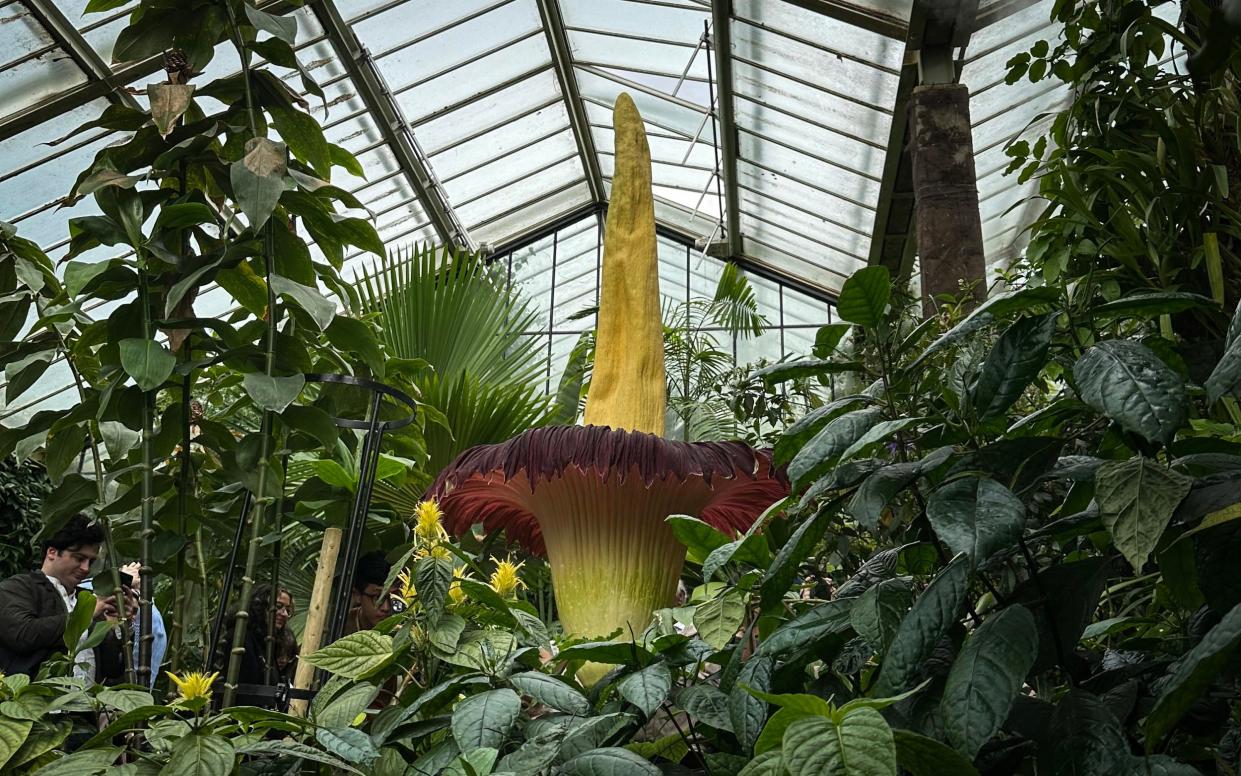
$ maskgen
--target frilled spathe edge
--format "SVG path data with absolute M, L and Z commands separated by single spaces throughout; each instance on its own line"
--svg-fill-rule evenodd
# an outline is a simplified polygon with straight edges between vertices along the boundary
M 463 452 L 438 476 L 430 491 L 432 496 L 441 497 L 449 490 L 475 476 L 488 476 L 498 472 L 506 482 L 523 473 L 534 489 L 539 483 L 559 476 L 570 467 L 604 476 L 617 471 L 625 478 L 635 472 L 649 488 L 657 480 L 700 478 L 710 485 L 715 477 L 765 477 L 787 482 L 783 472 L 772 468 L 769 453 L 754 450 L 743 442 L 682 442 L 668 440 L 656 435 L 601 426 L 551 426 L 532 429 L 503 443 L 478 446 Z
M 589 426 L 536 428 L 505 443 L 474 448 L 461 454 L 438 478 L 430 493 L 440 501 L 449 531 L 458 535 L 481 523 L 488 532 L 503 528 L 507 536 L 538 555 L 546 554 L 539 517 L 540 506 L 554 499 L 555 491 L 567 488 L 590 498 L 635 498 L 634 489 L 613 487 L 639 477 L 646 491 L 666 504 L 683 496 L 685 503 L 667 514 L 694 514 L 721 531 L 733 535 L 745 531 L 766 508 L 789 493 L 784 473 L 773 469 L 769 452 L 753 450 L 740 442 L 689 443 L 668 441 L 654 435 Z M 663 462 L 666 468 L 657 470 L 653 462 Z

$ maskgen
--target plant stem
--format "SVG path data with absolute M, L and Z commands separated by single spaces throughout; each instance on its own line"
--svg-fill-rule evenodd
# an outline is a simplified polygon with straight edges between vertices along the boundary
M 154 434 L 152 406 L 153 392 L 144 391 L 142 405 L 142 432 L 141 453 L 142 459 L 140 557 L 139 628 L 139 647 L 137 673 L 138 682 L 144 686 L 150 686 L 152 648 L 154 639 L 152 603 L 153 597 L 153 583 L 151 563 L 152 538 L 154 534 L 153 521 L 153 466 L 151 440 Z M 142 324 L 143 338 L 148 342 L 152 341 L 150 313 L 150 298 L 147 273 L 144 258 L 138 251 L 139 303 L 142 313 Z

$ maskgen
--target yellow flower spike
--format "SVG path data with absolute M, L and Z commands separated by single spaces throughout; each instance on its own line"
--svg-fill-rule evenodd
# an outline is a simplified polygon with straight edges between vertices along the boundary
M 178 676 L 170 672 L 165 673 L 178 689 L 180 701 L 210 700 L 212 693 L 211 689 L 214 682 L 219 676 L 219 672 L 214 672 L 209 675 L 199 672 L 194 672 Z
M 459 581 L 467 578 L 464 567 L 459 566 L 454 568 L 453 573 L 453 581 L 450 585 L 448 594 L 451 605 L 460 605 L 466 600 L 467 596 Z
M 452 558 L 452 553 L 447 547 L 442 544 L 437 544 L 429 549 L 429 556 L 441 560 L 448 560 Z
M 519 572 L 525 562 L 513 563 L 510 557 L 502 561 L 493 557 L 492 560 L 496 562 L 496 567 L 490 577 L 489 584 L 497 594 L 506 599 L 515 597 L 518 588 L 525 588 L 526 584 L 519 578 Z
M 414 531 L 417 538 L 422 542 L 433 543 L 447 536 L 443 524 L 443 516 L 438 504 L 435 500 L 426 500 L 419 503 L 415 510 L 416 523 Z
M 407 569 L 398 574 L 397 579 L 400 585 L 399 594 L 404 602 L 408 605 L 412 603 L 417 595 L 410 571 Z
M 629 94 L 621 93 L 616 100 L 614 110 L 615 150 L 615 172 L 604 232 L 604 256 L 593 374 L 584 415 L 585 424 L 665 435 L 666 385 L 657 245 L 652 187 L 651 157 L 642 118 Z

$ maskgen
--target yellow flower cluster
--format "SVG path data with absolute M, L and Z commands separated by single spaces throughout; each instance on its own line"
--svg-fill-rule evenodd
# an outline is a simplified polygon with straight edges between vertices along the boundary
M 511 556 L 502 561 L 496 558 L 491 559 L 497 563 L 488 583 L 502 598 L 514 598 L 519 588 L 526 588 L 525 583 L 520 579 L 519 572 L 525 562 L 513 563 Z
M 426 500 L 419 503 L 415 510 L 415 524 L 414 533 L 420 543 L 429 544 L 435 544 L 448 537 L 443 525 L 443 516 L 437 502 L 433 500 Z
M 201 672 L 193 672 L 179 676 L 166 671 L 167 676 L 178 687 L 179 695 L 178 701 L 192 701 L 200 699 L 210 700 L 212 694 L 211 689 L 214 682 L 219 676 L 219 672 L 214 672 L 209 675 Z

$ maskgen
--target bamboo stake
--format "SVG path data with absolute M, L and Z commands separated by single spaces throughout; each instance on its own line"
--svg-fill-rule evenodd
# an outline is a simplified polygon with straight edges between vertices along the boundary
M 305 625 L 301 649 L 301 654 L 308 655 L 319 649 L 327 617 L 332 585 L 342 537 L 342 529 L 335 527 L 329 527 L 325 529 Z M 293 684 L 294 689 L 309 690 L 315 668 L 308 661 L 298 661 Z M 291 702 L 291 713 L 297 716 L 305 716 L 308 705 L 306 700 L 296 699 Z

